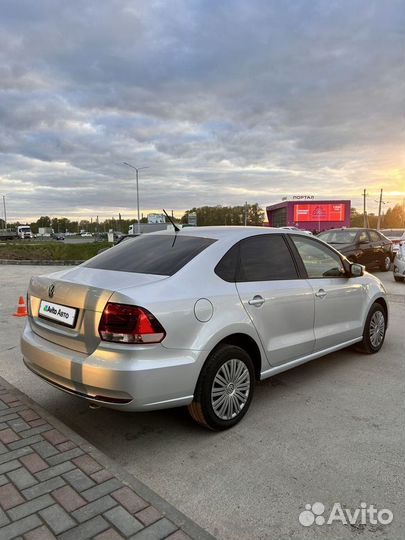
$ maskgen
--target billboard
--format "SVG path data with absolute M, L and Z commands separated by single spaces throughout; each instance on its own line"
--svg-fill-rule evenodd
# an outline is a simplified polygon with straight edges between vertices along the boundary
M 322 222 L 326 221 L 330 222 L 334 221 L 337 222 L 341 222 L 345 220 L 345 203 L 325 203 L 317 204 L 311 203 L 313 204 L 294 204 L 294 221 L 298 223 L 301 222 Z
M 197 216 L 196 212 L 193 212 L 188 214 L 188 225 L 191 226 L 197 226 Z

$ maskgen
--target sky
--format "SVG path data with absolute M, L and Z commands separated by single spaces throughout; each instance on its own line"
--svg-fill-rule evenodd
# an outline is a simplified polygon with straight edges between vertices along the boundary
M 388 207 L 404 199 L 404 2 L 400 0 L 97 0 L 58 2 L 54 0 L 1 0 L 0 29 L 0 195 L 6 195 L 8 221 L 33 219 L 43 215 L 77 218 L 136 217 L 136 192 L 134 171 L 121 164 L 125 161 L 145 169 L 140 172 L 140 203 L 143 214 L 164 208 L 180 216 L 185 209 L 206 205 L 234 205 L 257 202 L 264 207 L 294 194 L 310 194 L 319 199 L 348 198 L 360 209 L 362 189 L 367 188 L 369 211 L 375 211 L 380 187 Z

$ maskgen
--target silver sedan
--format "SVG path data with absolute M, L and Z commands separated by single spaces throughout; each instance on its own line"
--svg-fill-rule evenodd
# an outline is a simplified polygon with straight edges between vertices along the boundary
M 22 337 L 22 350 L 25 364 L 35 374 L 60 389 L 102 406 L 135 411 L 187 406 L 193 418 L 202 425 L 217 430 L 233 427 L 246 414 L 253 396 L 255 381 L 266 378 L 337 350 L 353 345 L 365 353 L 377 353 L 383 345 L 388 319 L 388 308 L 385 289 L 377 278 L 365 272 L 361 265 L 350 262 L 321 240 L 300 232 L 273 228 L 237 227 L 201 227 L 148 234 L 128 240 L 100 254 L 79 266 L 49 275 L 32 278 L 28 290 L 29 317 Z

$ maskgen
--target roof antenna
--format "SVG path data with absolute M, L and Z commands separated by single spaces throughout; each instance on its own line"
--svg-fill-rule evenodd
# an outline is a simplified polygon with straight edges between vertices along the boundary
M 176 233 L 180 231 L 180 229 L 175 223 L 171 217 L 169 216 L 165 209 L 163 209 L 163 211 L 166 216 L 172 225 L 173 225 L 175 232 Z

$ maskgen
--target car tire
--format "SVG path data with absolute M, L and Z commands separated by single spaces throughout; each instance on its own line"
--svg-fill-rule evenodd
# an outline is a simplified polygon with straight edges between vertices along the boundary
M 380 350 L 384 342 L 387 325 L 387 314 L 385 309 L 381 304 L 376 302 L 372 306 L 368 314 L 364 328 L 362 341 L 356 346 L 356 350 L 368 354 L 375 354 Z
M 400 276 L 395 276 L 394 274 L 394 278 L 396 282 L 404 282 L 405 280 L 405 279 Z
M 196 422 L 205 427 L 215 431 L 225 430 L 237 424 L 247 412 L 253 396 L 255 377 L 253 363 L 246 351 L 237 346 L 224 344 L 212 352 L 205 363 L 200 374 L 192 403 L 188 407 L 189 413 Z
M 382 260 L 380 264 L 380 270 L 386 272 L 390 270 L 391 264 L 391 260 L 390 256 L 386 255 L 385 255 Z

